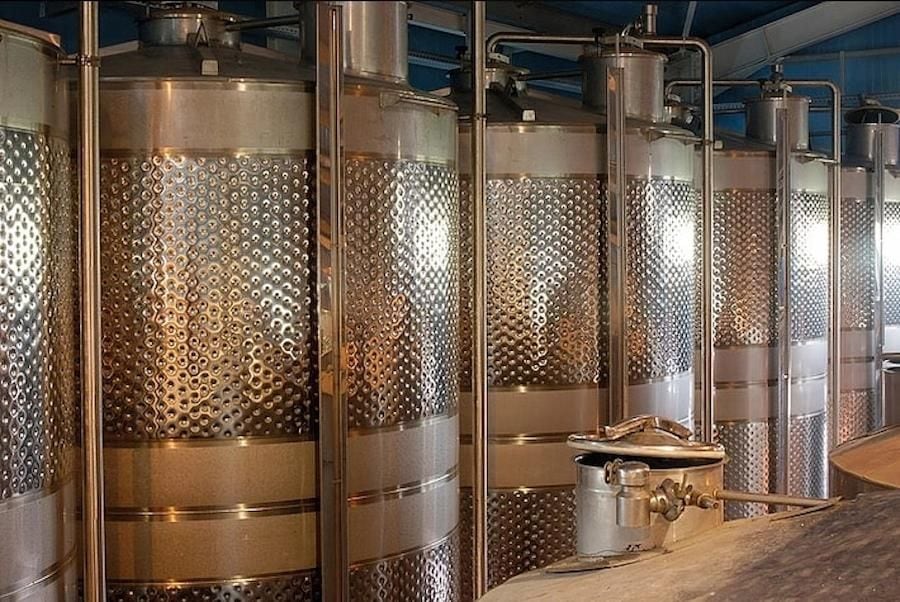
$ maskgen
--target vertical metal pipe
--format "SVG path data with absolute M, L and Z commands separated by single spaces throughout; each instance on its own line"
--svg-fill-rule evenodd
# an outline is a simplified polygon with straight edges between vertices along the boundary
M 80 2 L 80 53 L 78 57 L 79 79 L 79 143 L 81 297 L 82 416 L 83 474 L 83 509 L 84 596 L 90 602 L 105 600 L 105 556 L 102 421 L 102 405 L 100 271 L 99 118 L 99 44 L 98 39 L 99 3 L 95 1 Z
M 832 130 L 833 134 L 831 200 L 830 214 L 831 248 L 829 315 L 830 328 L 829 355 L 830 359 L 829 386 L 829 404 L 828 449 L 832 449 L 837 445 L 840 421 L 841 365 L 840 361 L 842 344 L 841 321 L 841 203 L 842 194 L 840 161 L 841 157 L 841 112 L 842 96 L 840 88 L 832 82 L 825 80 L 808 81 L 798 80 L 787 80 L 788 85 L 822 87 L 829 89 L 832 95 Z
M 702 76 L 701 81 L 703 100 L 703 132 L 702 161 L 703 171 L 701 207 L 702 238 L 701 315 L 701 380 L 700 435 L 704 441 L 713 441 L 715 432 L 714 347 L 715 337 L 713 307 L 714 285 L 713 279 L 714 183 L 713 171 L 714 157 L 713 72 L 711 47 L 704 41 L 696 38 L 651 37 L 643 40 L 645 47 L 661 46 L 666 47 L 690 47 L 698 51 L 702 58 Z
M 780 108 L 776 110 L 776 215 L 778 238 L 778 250 L 777 254 L 778 268 L 777 293 L 778 321 L 778 372 L 777 393 L 778 401 L 777 424 L 777 491 L 783 494 L 789 493 L 790 475 L 790 464 L 789 460 L 790 436 L 792 361 L 792 301 L 791 297 L 792 259 L 791 167 L 790 114 L 786 109 Z
M 607 255 L 608 261 L 607 274 L 609 342 L 609 416 L 612 425 L 628 417 L 628 378 L 626 304 L 627 260 L 625 178 L 625 101 L 623 94 L 624 69 L 620 67 L 607 68 L 607 172 L 608 176 L 607 197 Z
M 875 428 L 880 428 L 884 423 L 885 412 L 884 401 L 884 392 L 882 386 L 883 366 L 884 328 L 883 310 L 884 306 L 883 269 L 883 228 L 885 191 L 884 129 L 878 128 L 876 132 L 874 154 L 874 208 L 874 258 L 875 262 L 874 271 L 874 305 L 873 326 L 875 334 L 874 351 L 875 380 L 874 384 L 875 394 L 875 409 L 876 413 Z
M 323 1 L 316 6 L 316 30 L 317 192 L 317 261 L 319 333 L 319 441 L 320 549 L 323 600 L 348 600 L 349 576 L 347 513 L 347 432 L 348 428 L 343 368 L 344 330 L 344 245 L 342 212 L 343 162 L 342 151 L 343 47 L 342 8 L 337 5 Z
M 713 70 L 711 48 L 704 42 L 696 45 L 703 57 L 703 78 L 704 126 L 702 155 L 703 171 L 702 196 L 702 254 L 701 303 L 702 328 L 701 333 L 701 411 L 700 420 L 702 440 L 712 442 L 715 435 L 714 346 L 715 337 L 713 308 L 714 286 L 713 276 L 714 246 L 714 214 L 713 167 L 714 159 Z
M 473 85 L 473 105 L 471 131 L 471 188 L 473 203 L 473 239 L 474 261 L 473 306 L 473 381 L 472 385 L 474 409 L 473 452 L 473 528 L 474 534 L 473 589 L 476 598 L 485 594 L 488 584 L 487 502 L 488 490 L 488 404 L 487 371 L 487 300 L 486 227 L 486 81 L 485 77 L 486 55 L 485 2 L 475 0 L 471 5 L 471 37 Z

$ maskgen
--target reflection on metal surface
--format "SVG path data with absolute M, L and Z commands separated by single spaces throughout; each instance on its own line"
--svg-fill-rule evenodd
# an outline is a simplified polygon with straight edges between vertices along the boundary
M 110 602 L 142 602 L 149 600 L 156 602 L 205 602 L 211 600 L 287 600 L 299 602 L 312 602 L 319 599 L 319 580 L 317 571 L 304 571 L 280 575 L 240 578 L 222 582 L 190 582 L 128 583 L 110 581 L 108 585 L 107 598 Z
M 876 280 L 875 249 L 875 207 L 867 192 L 869 177 L 863 172 L 862 178 L 852 171 L 843 175 L 844 188 L 841 208 L 842 322 L 844 347 L 841 359 L 845 371 L 867 370 L 873 375 L 872 379 L 844 381 L 841 393 L 841 407 L 837 440 L 839 444 L 866 434 L 876 427 L 875 358 L 872 354 L 875 346 Z
M 57 42 L 45 34 L 0 23 L 0 78 L 5 84 L 0 95 L 0 244 L 4 250 L 0 270 L 3 293 L 0 299 L 0 545 L 0 599 L 74 599 L 78 567 L 75 516 L 78 457 L 77 326 L 77 238 L 78 226 L 71 150 L 69 146 L 67 88 L 59 68 Z
M 420 600 L 460 600 L 459 567 L 460 561 L 459 532 L 455 531 L 429 546 L 372 562 L 351 566 L 349 600 L 393 600 L 414 602 Z
M 717 186 L 715 239 L 716 255 L 715 273 L 716 289 L 714 308 L 716 321 L 718 412 L 717 430 L 731 460 L 725 466 L 726 488 L 761 493 L 775 490 L 775 476 L 778 465 L 773 428 L 777 421 L 771 417 L 770 402 L 778 380 L 773 359 L 778 337 L 776 318 L 776 240 L 774 236 L 776 217 L 775 195 L 768 177 L 772 154 L 740 158 L 717 154 L 718 171 L 727 182 L 732 173 L 746 187 Z M 806 388 L 822 382 L 826 375 L 827 290 L 827 199 L 821 193 L 794 190 L 791 195 L 793 259 L 791 269 L 792 306 L 791 343 L 796 369 L 790 381 L 796 408 L 809 406 L 820 411 L 825 407 L 824 387 Z M 805 411 L 797 408 L 791 420 L 791 464 L 792 476 L 789 493 L 796 495 L 820 495 L 824 485 L 824 419 L 797 416 Z M 727 519 L 763 514 L 768 509 L 764 505 L 728 502 L 725 509 Z M 750 373 L 740 367 L 749 361 L 760 370 Z M 771 351 L 763 356 L 749 355 L 759 353 L 767 347 Z M 819 178 L 817 186 L 825 187 L 824 178 Z M 759 188 L 747 186 L 759 181 Z
M 102 236 L 104 305 L 109 335 L 105 339 L 106 439 L 127 441 L 189 438 L 226 438 L 248 436 L 306 436 L 315 431 L 310 317 L 312 309 L 309 234 L 311 226 L 311 172 L 305 157 L 202 157 L 190 155 L 103 159 L 101 175 L 104 215 Z
M 295 500 L 259 505 L 242 504 L 233 506 L 159 507 L 107 507 L 106 514 L 108 520 L 126 520 L 137 519 L 147 521 L 181 522 L 187 520 L 211 520 L 226 519 L 230 520 L 283 515 L 310 512 L 318 510 L 318 499 Z
M 447 367 L 456 367 L 459 350 L 456 329 L 458 314 L 455 277 L 458 253 L 457 179 L 453 170 L 430 164 L 346 159 L 346 209 L 345 213 L 347 244 L 346 308 L 349 428 L 381 428 L 453 412 L 456 406 L 456 374 Z

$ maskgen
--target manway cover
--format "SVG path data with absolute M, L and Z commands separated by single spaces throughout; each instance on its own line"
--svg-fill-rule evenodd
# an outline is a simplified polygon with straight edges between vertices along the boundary
M 627 419 L 612 426 L 604 426 L 600 433 L 575 434 L 568 436 L 568 446 L 578 450 L 591 453 L 600 453 L 619 456 L 679 459 L 723 459 L 725 455 L 724 447 L 717 444 L 690 440 L 691 431 L 679 423 L 657 416 L 642 415 Z

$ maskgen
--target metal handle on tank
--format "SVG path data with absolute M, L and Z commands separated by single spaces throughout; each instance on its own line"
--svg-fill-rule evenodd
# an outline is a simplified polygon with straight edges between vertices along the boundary
M 686 440 L 691 437 L 692 431 L 688 428 L 675 421 L 663 417 L 651 415 L 641 415 L 623 421 L 610 426 L 603 426 L 604 435 L 609 439 L 619 439 L 634 433 L 652 429 L 665 431 Z

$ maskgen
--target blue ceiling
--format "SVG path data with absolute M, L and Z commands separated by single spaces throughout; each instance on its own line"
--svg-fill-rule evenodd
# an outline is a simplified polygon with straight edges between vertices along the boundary
M 810 1 L 791 2 L 777 1 L 738 1 L 714 0 L 697 3 L 690 34 L 709 39 L 712 43 L 741 33 L 808 7 L 817 3 Z M 578 14 L 602 22 L 623 26 L 630 22 L 641 13 L 644 2 L 629 1 L 555 1 L 539 3 L 563 11 Z M 662 1 L 658 3 L 658 25 L 660 33 L 667 35 L 678 35 L 682 33 L 690 2 L 684 1 Z

